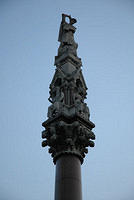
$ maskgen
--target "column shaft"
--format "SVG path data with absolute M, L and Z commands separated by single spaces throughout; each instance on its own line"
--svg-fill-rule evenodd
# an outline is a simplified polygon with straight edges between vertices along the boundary
M 56 165 L 56 171 L 55 190 L 55 200 L 82 200 L 82 196 L 81 181 L 81 164 L 79 158 L 74 155 L 63 155 L 57 160 Z

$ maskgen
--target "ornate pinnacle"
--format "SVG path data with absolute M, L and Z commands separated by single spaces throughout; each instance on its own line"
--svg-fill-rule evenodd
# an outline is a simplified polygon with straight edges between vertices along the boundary
M 60 44 L 58 51 L 58 56 L 55 57 L 56 72 L 50 85 L 50 95 L 49 100 L 51 104 L 48 109 L 48 119 L 42 124 L 45 129 L 42 133 L 42 138 L 45 139 L 42 143 L 42 147 L 49 146 L 49 152 L 52 156 L 55 164 L 58 157 L 64 154 L 73 154 L 79 157 L 81 163 L 83 163 L 83 159 L 88 151 L 87 146 L 94 147 L 94 142 L 95 136 L 91 129 L 96 126 L 89 120 L 90 116 L 89 109 L 87 105 L 84 101 L 88 92 L 86 92 L 87 88 L 82 74 L 81 65 L 82 65 L 81 60 L 77 55 L 77 48 L 78 46 L 74 39 L 74 34 L 76 29 L 73 25 L 77 20 L 68 15 L 62 14 L 62 19 L 60 27 L 58 40 Z M 69 23 L 66 22 L 66 17 L 70 18 L 69 19 Z

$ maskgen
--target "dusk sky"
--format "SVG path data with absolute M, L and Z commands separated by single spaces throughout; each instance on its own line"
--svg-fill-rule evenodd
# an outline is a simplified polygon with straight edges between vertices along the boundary
M 76 28 L 75 40 L 78 44 L 78 55 L 82 60 L 83 68 L 82 66 L 83 73 L 88 89 L 88 93 L 86 102 L 90 109 L 91 120 L 96 124 L 94 131 L 96 136 L 95 147 L 90 148 L 82 166 L 82 184 L 83 200 L 134 200 L 134 0 L 128 0 L 43 0 L 0 0 L 0 131 L 1 135 L 0 140 L 0 200 L 54 200 L 55 168 L 47 148 L 41 148 L 41 142 L 42 122 L 47 119 L 47 110 L 50 103 L 48 102 L 49 92 L 49 87 L 55 71 L 54 58 L 57 54 L 59 43 L 57 40 L 62 13 L 68 14 L 77 19 Z

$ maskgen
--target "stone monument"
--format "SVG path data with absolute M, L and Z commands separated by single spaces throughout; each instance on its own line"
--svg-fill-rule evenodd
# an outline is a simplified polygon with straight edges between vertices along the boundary
M 71 15 L 62 14 L 62 20 L 60 26 L 59 35 L 58 40 L 60 43 L 58 50 L 58 54 L 55 58 L 55 62 L 56 70 L 52 81 L 50 85 L 50 96 L 48 99 L 51 104 L 48 109 L 48 119 L 41 124 L 45 129 L 42 133 L 42 138 L 44 139 L 42 143 L 43 147 L 49 146 L 49 150 L 48 150 L 52 157 L 53 161 L 56 166 L 55 194 L 55 200 L 82 200 L 81 179 L 81 165 L 83 162 L 85 156 L 88 152 L 88 147 L 94 147 L 95 134 L 91 130 L 96 126 L 90 120 L 90 113 L 89 109 L 87 105 L 84 101 L 86 98 L 87 92 L 87 87 L 83 76 L 81 67 L 82 65 L 81 59 L 77 55 L 77 49 L 78 45 L 74 39 L 74 34 L 76 30 L 74 24 L 78 21 L 70 16 Z M 69 22 L 65 21 L 68 17 Z

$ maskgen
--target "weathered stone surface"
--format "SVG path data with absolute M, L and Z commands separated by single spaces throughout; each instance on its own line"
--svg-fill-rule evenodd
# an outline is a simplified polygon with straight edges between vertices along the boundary
M 42 124 L 45 129 L 42 133 L 42 138 L 45 139 L 42 143 L 42 147 L 49 146 L 49 152 L 52 156 L 55 164 L 57 159 L 62 155 L 75 155 L 79 158 L 82 163 L 86 153 L 88 153 L 88 147 L 93 147 L 95 136 L 92 130 L 95 126 L 90 120 L 90 113 L 89 109 L 87 105 L 84 101 L 86 98 L 87 92 L 87 87 L 82 73 L 81 66 L 81 59 L 77 57 L 77 48 L 78 46 L 74 39 L 74 35 L 76 28 L 72 25 L 77 21 L 70 16 L 62 14 L 62 19 L 60 27 L 59 36 L 58 40 L 60 44 L 58 51 L 58 54 L 55 58 L 56 71 L 53 79 L 50 85 L 50 95 L 49 100 L 51 104 L 48 109 L 48 119 Z M 66 22 L 66 17 L 70 18 L 69 19 L 69 23 Z

